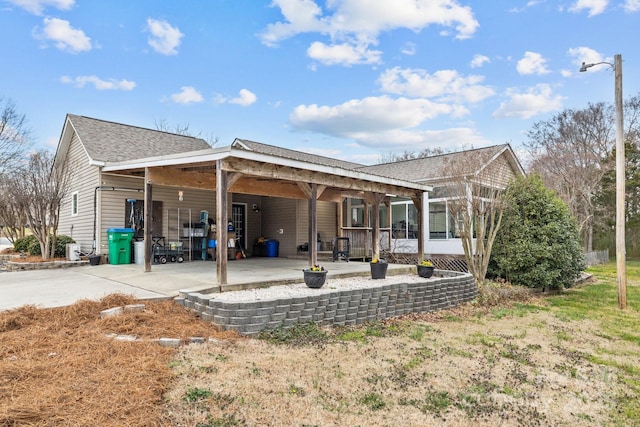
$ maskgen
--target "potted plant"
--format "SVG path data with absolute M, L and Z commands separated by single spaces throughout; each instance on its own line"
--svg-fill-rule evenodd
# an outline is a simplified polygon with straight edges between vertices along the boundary
M 373 258 L 370 263 L 371 275 L 372 279 L 385 279 L 386 275 L 388 264 L 384 259 Z
M 319 265 L 315 265 L 303 271 L 305 284 L 310 288 L 320 288 L 325 284 L 326 276 L 328 271 L 323 267 Z
M 432 262 L 427 260 L 424 260 L 415 266 L 417 266 L 417 272 L 419 276 L 425 278 L 429 278 L 433 275 L 434 269 L 435 268 Z

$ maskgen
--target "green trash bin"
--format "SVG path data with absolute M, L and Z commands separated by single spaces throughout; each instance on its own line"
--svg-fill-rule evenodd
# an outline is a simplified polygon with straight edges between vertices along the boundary
M 107 230 L 109 246 L 109 263 L 113 265 L 126 264 L 131 264 L 131 244 L 134 232 L 134 229 L 130 228 L 111 228 Z

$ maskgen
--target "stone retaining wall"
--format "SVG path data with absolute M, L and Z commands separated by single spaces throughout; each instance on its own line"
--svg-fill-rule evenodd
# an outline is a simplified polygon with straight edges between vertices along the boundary
M 36 262 L 20 262 L 8 261 L 4 263 L 4 269 L 7 271 L 26 271 L 31 270 L 54 269 L 74 267 L 80 266 L 89 265 L 89 261 L 83 260 L 78 261 L 58 261 Z
M 471 275 L 466 273 L 436 270 L 436 276 L 417 283 L 402 283 L 352 290 L 346 290 L 303 297 L 245 302 L 232 302 L 220 301 L 209 295 L 190 292 L 183 293 L 175 299 L 178 303 L 196 312 L 204 319 L 227 330 L 235 330 L 244 335 L 254 335 L 265 329 L 274 329 L 280 327 L 291 327 L 298 324 L 312 322 L 322 325 L 354 325 L 412 313 L 430 312 L 450 308 L 471 300 L 477 296 L 477 287 Z

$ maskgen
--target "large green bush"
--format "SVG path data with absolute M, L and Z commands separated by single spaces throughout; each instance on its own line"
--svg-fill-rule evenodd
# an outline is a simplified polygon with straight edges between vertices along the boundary
M 548 289 L 560 289 L 572 286 L 575 280 L 585 267 L 584 256 L 581 247 L 578 229 L 565 203 L 554 193 L 545 187 L 540 177 L 535 175 L 515 180 L 507 189 L 506 194 L 508 204 L 502 220 L 502 225 L 495 242 L 492 254 L 492 273 L 513 283 L 529 287 Z
M 14 244 L 14 251 L 25 252 L 33 256 L 41 256 L 41 251 L 40 244 L 36 237 L 32 235 L 23 238 L 17 239 Z M 65 235 L 59 235 L 57 237 L 54 256 L 56 258 L 62 258 L 66 257 L 66 243 L 75 243 L 74 239 Z

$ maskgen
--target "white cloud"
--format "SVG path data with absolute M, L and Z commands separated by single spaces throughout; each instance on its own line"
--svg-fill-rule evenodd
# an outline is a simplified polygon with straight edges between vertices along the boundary
M 157 52 L 164 55 L 175 55 L 178 53 L 177 49 L 181 42 L 181 38 L 185 35 L 179 31 L 179 27 L 172 27 L 168 22 L 160 20 L 156 20 L 152 18 L 147 18 L 147 29 L 151 34 L 148 40 L 149 45 Z
M 134 81 L 129 81 L 124 79 L 120 80 L 113 79 L 103 80 L 96 76 L 78 76 L 74 78 L 68 76 L 64 76 L 59 80 L 63 83 L 72 85 L 79 88 L 83 88 L 86 84 L 91 84 L 98 90 L 120 90 L 129 91 L 134 89 L 136 85 Z
M 456 0 L 432 0 L 428 2 L 417 0 L 404 0 L 369 2 L 357 0 L 327 1 L 326 13 L 314 0 L 273 0 L 272 6 L 280 8 L 284 21 L 269 24 L 260 36 L 262 42 L 268 46 L 275 46 L 281 41 L 303 33 L 317 33 L 330 39 L 331 43 L 321 43 L 308 49 L 308 54 L 315 54 L 321 58 L 326 58 L 328 64 L 353 64 L 354 53 L 360 53 L 360 58 L 357 63 L 368 63 L 377 62 L 380 52 L 368 50 L 368 45 L 377 45 L 377 38 L 380 33 L 400 29 L 408 29 L 418 32 L 431 25 L 435 25 L 454 30 L 456 39 L 464 39 L 472 37 L 479 25 L 470 7 L 459 5 Z M 335 60 L 345 55 L 345 51 L 332 51 L 328 49 L 318 49 L 324 46 L 339 47 L 344 50 L 344 45 L 351 45 L 353 50 L 346 60 L 341 61 Z
M 584 10 L 589 10 L 588 16 L 591 17 L 603 13 L 607 6 L 609 2 L 608 0 L 577 0 L 574 5 L 569 8 L 569 11 L 572 12 L 578 13 Z
M 470 63 L 471 68 L 477 68 L 481 67 L 486 63 L 491 63 L 490 58 L 484 55 L 476 54 L 473 58 Z
M 175 103 L 184 104 L 198 103 L 203 101 L 203 97 L 194 87 L 190 86 L 182 86 L 180 92 L 175 94 L 171 94 L 171 100 L 175 102 Z
M 422 69 L 402 69 L 397 67 L 384 71 L 378 80 L 382 90 L 389 93 L 414 97 L 421 97 L 425 98 L 436 97 L 441 101 L 470 102 L 479 102 L 495 94 L 491 87 L 479 84 L 484 80 L 483 76 L 472 75 L 464 77 L 454 70 L 439 70 L 432 74 Z
M 237 104 L 243 106 L 248 106 L 254 104 L 257 100 L 257 96 L 249 90 L 245 89 L 241 89 L 239 92 L 239 97 L 231 99 L 227 102 L 234 104 Z
M 526 75 L 535 74 L 539 75 L 548 74 L 549 72 L 546 66 L 546 60 L 541 54 L 527 51 L 522 59 L 518 61 L 517 66 L 517 71 L 522 75 Z
M 401 53 L 406 54 L 404 55 L 412 56 L 416 54 L 417 48 L 416 44 L 411 42 L 409 42 L 405 44 L 405 46 L 401 49 Z
M 41 31 L 35 31 L 33 36 L 39 39 L 50 40 L 54 42 L 56 48 L 73 53 L 77 53 L 92 50 L 91 40 L 82 30 L 74 29 L 68 21 L 56 18 L 43 18 L 44 26 Z
M 626 0 L 624 6 L 624 10 L 628 13 L 632 13 L 640 11 L 640 0 Z
M 371 146 L 396 144 L 402 147 L 416 141 L 423 141 L 425 132 L 420 130 L 412 130 L 420 125 L 425 121 L 444 114 L 453 115 L 460 115 L 458 107 L 440 103 L 436 103 L 423 99 L 393 98 L 385 96 L 351 100 L 342 104 L 334 106 L 300 105 L 293 110 L 289 117 L 290 124 L 295 130 L 313 132 L 336 137 L 352 139 L 362 144 Z
M 33 14 L 38 15 L 42 15 L 45 8 L 50 7 L 61 10 L 68 10 L 72 8 L 75 4 L 75 0 L 6 0 L 8 3 L 13 4 Z
M 520 92 L 515 89 L 508 89 L 507 94 L 508 100 L 502 103 L 498 109 L 493 113 L 493 118 L 505 118 L 512 117 L 528 119 L 538 114 L 560 110 L 562 107 L 563 97 L 554 94 L 550 86 L 546 84 L 539 84 L 534 87 L 529 88 L 524 92 Z
M 373 64 L 380 63 L 380 57 L 382 52 L 374 50 L 370 50 L 364 45 L 354 46 L 346 43 L 342 44 L 335 44 L 328 46 L 320 42 L 315 42 L 308 48 L 307 53 L 309 57 L 325 65 L 333 65 L 340 64 L 348 66 L 355 64 Z

